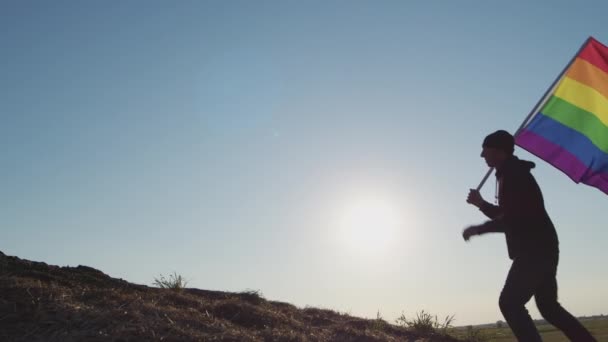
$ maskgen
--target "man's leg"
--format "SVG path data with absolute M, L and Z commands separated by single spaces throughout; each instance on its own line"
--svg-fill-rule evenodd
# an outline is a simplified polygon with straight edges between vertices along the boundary
M 560 305 L 558 301 L 556 273 L 557 267 L 557 257 L 554 263 L 550 266 L 550 272 L 540 285 L 535 295 L 536 304 L 542 316 L 550 323 L 562 331 L 570 340 L 579 342 L 596 341 L 589 332 L 579 321 Z
M 509 272 L 499 299 L 499 306 L 504 317 L 516 337 L 519 341 L 532 342 L 538 342 L 542 341 L 534 323 L 524 305 L 531 299 L 540 281 L 536 271 L 537 267 L 537 260 L 524 260 L 521 258 L 516 258 L 513 263 Z

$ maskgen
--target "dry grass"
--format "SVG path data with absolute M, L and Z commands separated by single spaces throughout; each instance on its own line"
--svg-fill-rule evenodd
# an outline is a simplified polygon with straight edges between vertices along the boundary
M 430 333 L 424 335 L 383 321 L 358 318 L 328 310 L 313 308 L 300 309 L 290 304 L 266 300 L 255 291 L 239 293 L 221 292 L 187 288 L 177 291 L 132 284 L 120 279 L 114 279 L 97 270 L 85 266 L 71 267 L 58 267 L 7 256 L 0 252 L 0 340 L 5 341 L 282 341 L 457 341 L 451 337 Z

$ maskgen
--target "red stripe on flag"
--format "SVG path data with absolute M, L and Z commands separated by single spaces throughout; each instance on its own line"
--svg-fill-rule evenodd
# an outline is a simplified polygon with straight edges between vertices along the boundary
M 588 44 L 585 47 L 580 53 L 578 57 L 585 60 L 594 65 L 600 69 L 608 73 L 608 47 L 591 37 Z

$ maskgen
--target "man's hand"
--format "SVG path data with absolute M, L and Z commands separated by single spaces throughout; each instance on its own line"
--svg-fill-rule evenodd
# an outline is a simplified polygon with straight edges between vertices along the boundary
M 469 203 L 477 207 L 481 207 L 484 202 L 484 200 L 478 190 L 472 189 L 471 188 L 467 197 L 467 203 Z
M 475 235 L 479 235 L 480 233 L 481 225 L 477 225 L 473 226 L 470 226 L 465 229 L 462 234 L 463 237 L 465 241 L 469 241 L 470 237 Z

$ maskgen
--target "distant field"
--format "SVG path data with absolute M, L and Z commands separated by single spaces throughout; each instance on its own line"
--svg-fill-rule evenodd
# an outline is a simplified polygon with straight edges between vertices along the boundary
M 608 342 L 608 317 L 603 318 L 585 319 L 581 320 L 582 324 L 587 327 L 598 341 Z M 516 340 L 508 327 L 506 328 L 480 328 L 481 334 L 490 342 L 499 342 L 516 341 Z M 568 342 L 569 340 L 561 332 L 551 325 L 544 324 L 538 326 L 539 331 L 544 342 Z

